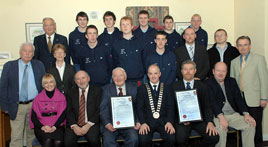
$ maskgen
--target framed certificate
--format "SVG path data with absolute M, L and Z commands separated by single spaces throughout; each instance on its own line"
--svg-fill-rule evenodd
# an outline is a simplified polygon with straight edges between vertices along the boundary
M 195 89 L 191 90 L 177 91 L 175 93 L 176 96 L 177 106 L 179 114 L 179 123 L 189 122 L 198 121 L 202 121 L 202 118 L 199 103 L 197 95 L 197 90 Z
M 130 96 L 121 96 L 117 97 L 111 97 L 111 102 L 112 116 L 112 120 L 113 126 L 115 129 L 126 128 L 134 127 L 135 126 L 134 113 L 133 108 L 132 97 Z

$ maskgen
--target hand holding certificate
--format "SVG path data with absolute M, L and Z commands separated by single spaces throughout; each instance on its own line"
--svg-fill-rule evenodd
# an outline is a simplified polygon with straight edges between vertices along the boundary
M 135 125 L 134 115 L 133 108 L 132 100 L 131 96 L 122 96 L 118 97 L 111 97 L 111 101 L 112 115 L 112 119 L 113 127 L 116 129 L 125 128 L 134 127 Z
M 179 91 L 175 92 L 179 115 L 179 121 L 180 123 L 196 121 L 201 121 L 202 119 L 200 110 L 199 103 L 197 95 L 197 93 L 196 89 L 191 90 Z

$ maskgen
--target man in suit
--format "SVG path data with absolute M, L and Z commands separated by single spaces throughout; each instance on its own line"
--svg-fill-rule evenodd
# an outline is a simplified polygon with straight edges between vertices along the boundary
M 248 109 L 249 114 L 254 118 L 256 122 L 255 145 L 257 147 L 262 146 L 263 139 L 262 132 L 262 123 L 263 109 L 266 107 L 268 94 L 268 73 L 266 61 L 264 56 L 258 55 L 250 52 L 251 46 L 251 39 L 247 36 L 242 36 L 237 39 L 236 43 L 237 48 L 240 52 L 240 56 L 231 61 L 231 71 L 230 76 L 236 79 L 236 80 L 239 85 L 243 97 L 245 98 Z
M 208 50 L 209 60 L 210 65 L 210 69 L 208 75 L 209 76 L 213 76 L 212 72 L 212 68 L 213 70 L 215 64 L 220 61 L 221 62 L 225 62 L 227 65 L 228 69 L 227 76 L 230 76 L 230 67 L 231 61 L 235 58 L 240 55 L 240 54 L 236 47 L 232 46 L 231 43 L 227 42 L 227 32 L 223 29 L 219 29 L 215 32 L 214 37 L 216 43 L 213 46 L 213 47 Z
M 235 79 L 227 76 L 227 65 L 223 62 L 217 62 L 213 70 L 214 77 L 210 77 L 206 82 L 210 92 L 210 96 L 212 109 L 215 116 L 214 118 L 214 122 L 219 133 L 220 139 L 216 147 L 226 147 L 226 140 L 228 128 L 229 126 L 238 130 L 241 130 L 242 136 L 242 143 L 243 147 L 253 147 L 254 145 L 255 126 L 256 124 L 255 120 L 251 117 L 247 110 L 247 107 L 245 102 L 241 95 L 241 93 Z
M 19 53 L 20 55 L 20 59 L 12 61 L 7 62 L 4 66 L 2 73 L 0 84 L 0 92 L 1 90 L 0 99 L 0 104 L 2 111 L 10 115 L 11 134 L 11 138 L 10 147 L 23 147 L 23 142 L 24 135 L 26 132 L 27 147 L 31 147 L 34 136 L 33 130 L 30 129 L 29 120 L 29 115 L 33 100 L 42 89 L 42 78 L 45 73 L 45 69 L 43 64 L 40 61 L 32 59 L 34 55 L 34 46 L 30 43 L 22 43 Z
M 139 132 L 139 145 L 142 147 L 152 147 L 152 140 L 154 132 L 159 132 L 164 143 L 160 146 L 168 147 L 172 147 L 175 142 L 175 135 L 174 137 L 175 130 L 173 126 L 174 114 L 174 105 L 173 100 L 171 96 L 170 87 L 161 82 L 160 83 L 160 79 L 161 73 L 159 67 L 154 64 L 149 66 L 147 74 L 149 78 L 149 82 L 144 84 L 138 88 L 137 95 L 137 107 L 138 117 L 140 121 L 141 125 Z
M 185 45 L 178 48 L 175 51 L 178 69 L 177 72 L 177 77 L 178 79 L 182 79 L 181 66 L 183 61 L 190 60 L 195 62 L 197 71 L 196 72 L 194 76 L 195 78 L 195 80 L 204 80 L 206 77 L 209 70 L 209 59 L 206 48 L 204 46 L 196 44 L 196 42 L 195 44 L 196 34 L 193 28 L 187 28 L 184 33 L 183 36 L 183 37 L 185 40 Z
M 66 147 L 77 147 L 77 140 L 83 135 L 88 142 L 88 146 L 93 147 L 100 147 L 99 128 L 99 106 L 100 104 L 102 91 L 101 88 L 89 85 L 90 78 L 88 74 L 84 71 L 80 70 L 80 71 L 76 73 L 74 79 L 77 86 L 71 89 L 67 94 L 67 110 L 66 114 L 67 123 L 67 127 L 65 131 L 64 142 Z
M 177 144 L 181 147 L 185 147 L 188 146 L 188 142 L 190 134 L 191 134 L 191 130 L 194 130 L 198 132 L 203 138 L 199 145 L 201 147 L 212 147 L 217 143 L 219 139 L 218 132 L 216 128 L 213 123 L 213 116 L 211 108 L 210 110 L 211 104 L 210 106 L 209 92 L 206 86 L 199 80 L 194 80 L 194 76 L 196 72 L 196 66 L 194 62 L 189 60 L 182 62 L 182 67 L 181 71 L 183 76 L 183 79 L 173 84 L 171 93 L 174 93 L 176 91 L 181 91 L 185 90 L 196 89 L 201 113 L 202 121 L 192 122 L 187 122 L 181 123 L 177 122 L 180 120 L 176 119 L 175 118 L 176 122 L 175 124 L 176 136 L 176 140 Z M 174 94 L 173 96 L 174 100 L 176 99 Z M 178 113 L 174 116 L 178 116 Z
M 59 34 L 55 33 L 56 28 L 56 24 L 54 20 L 51 18 L 47 17 L 43 19 L 43 28 L 46 34 L 40 35 L 34 38 L 35 54 L 34 59 L 37 59 L 44 63 L 46 70 L 54 64 L 55 64 L 56 59 L 54 58 L 52 50 L 54 45 L 59 43 L 64 45 L 66 49 L 66 53 L 65 62 L 68 64 L 70 64 L 70 60 L 69 49 L 67 42 L 67 38 L 66 37 Z
M 132 97 L 133 106 L 134 110 L 134 115 L 136 115 L 135 106 L 136 102 L 136 98 L 137 84 L 135 83 L 125 82 L 127 78 L 127 75 L 124 69 L 120 67 L 118 67 L 113 70 L 112 74 L 112 78 L 114 82 L 103 87 L 103 93 L 100 108 L 101 130 L 103 137 L 103 147 L 116 147 L 120 145 L 116 142 L 116 139 L 120 136 L 124 137 L 125 143 L 124 141 L 124 146 L 131 147 L 137 147 L 138 145 L 138 135 L 137 131 L 140 127 L 140 124 L 136 117 L 136 125 L 134 128 L 120 129 L 116 129 L 114 128 L 112 123 L 111 108 L 111 97 L 127 95 Z

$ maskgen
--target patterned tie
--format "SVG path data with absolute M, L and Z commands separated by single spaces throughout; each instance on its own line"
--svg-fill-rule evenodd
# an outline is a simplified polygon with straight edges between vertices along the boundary
M 122 88 L 118 88 L 119 90 L 119 94 L 117 95 L 122 96 L 123 96 Z
M 191 89 L 190 82 L 185 83 L 187 84 L 186 87 L 187 90 L 190 90 Z
M 79 103 L 79 109 L 78 124 L 79 126 L 83 126 L 85 123 L 85 94 L 84 96 L 85 90 L 82 90 L 82 92 Z
M 191 46 L 189 47 L 190 53 L 190 57 L 193 62 L 194 58 L 193 46 Z
M 52 49 L 52 45 L 51 38 L 49 35 L 48 40 L 49 38 L 48 45 L 49 53 L 51 53 Z
M 243 91 L 244 90 L 243 79 L 243 73 L 246 62 L 245 60 L 245 56 L 242 57 L 242 62 L 240 72 L 240 90 Z
M 23 74 L 22 82 L 20 94 L 21 98 L 25 101 L 28 101 L 28 65 L 25 65 L 24 71 Z

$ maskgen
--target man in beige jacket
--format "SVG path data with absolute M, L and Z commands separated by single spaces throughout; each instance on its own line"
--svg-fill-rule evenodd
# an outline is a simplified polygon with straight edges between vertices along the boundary
M 262 132 L 262 123 L 263 109 L 266 107 L 268 94 L 268 72 L 266 62 L 264 56 L 258 55 L 250 52 L 251 46 L 251 39 L 247 36 L 241 36 L 236 40 L 237 48 L 241 54 L 231 62 L 231 71 L 230 76 L 236 79 L 239 86 L 242 94 L 245 99 L 246 103 L 248 107 L 248 111 L 250 114 L 256 121 L 256 128 L 255 139 L 254 139 L 256 147 L 262 146 L 263 139 Z

